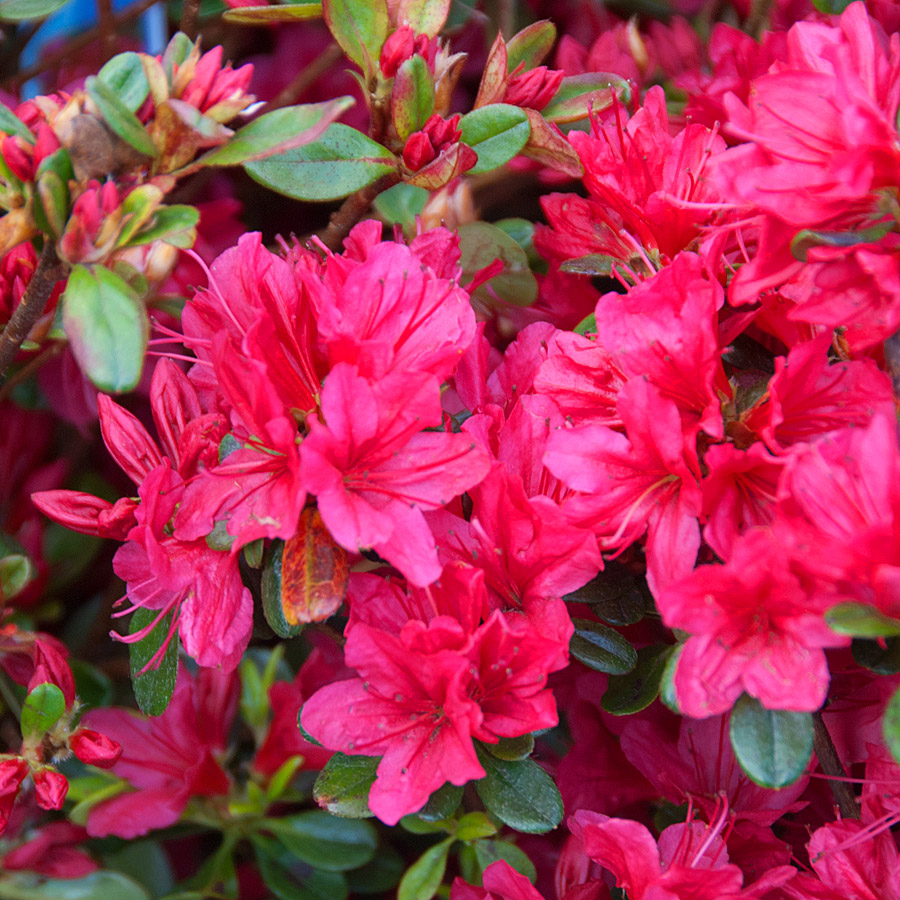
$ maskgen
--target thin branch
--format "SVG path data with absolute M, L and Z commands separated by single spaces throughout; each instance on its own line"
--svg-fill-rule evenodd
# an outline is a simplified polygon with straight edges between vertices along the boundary
M 103 42 L 103 53 L 104 61 L 115 54 L 116 46 L 116 31 L 114 21 L 115 16 L 112 5 L 112 0 L 96 0 L 98 13 L 98 25 L 100 32 L 100 36 Z
M 199 13 L 201 0 L 183 0 L 182 13 L 179 25 L 179 30 L 186 34 L 191 40 L 195 40 L 197 35 L 199 19 Z
M 339 209 L 332 214 L 328 225 L 319 236 L 320 240 L 330 249 L 335 251 L 339 249 L 343 240 L 368 210 L 376 197 L 383 191 L 397 183 L 400 179 L 396 173 L 392 172 L 382 177 L 372 184 L 358 191 L 347 198 Z
M 815 731 L 814 742 L 814 749 L 820 765 L 825 774 L 837 777 L 830 781 L 831 790 L 842 817 L 846 819 L 860 819 L 860 809 L 852 787 L 840 778 L 846 778 L 846 774 L 837 753 L 820 711 L 813 714 Z
M 11 394 L 14 389 L 47 363 L 59 355 L 66 345 L 62 342 L 54 341 L 39 354 L 14 373 L 0 388 L 0 403 L 6 400 Z
M 9 88 L 14 88 L 22 84 L 46 71 L 53 69 L 65 60 L 100 37 L 102 33 L 101 26 L 97 24 L 66 44 L 56 52 L 48 55 L 35 64 L 18 72 L 13 76 L 5 80 L 5 85 Z M 118 31 L 151 7 L 157 4 L 161 0 L 141 0 L 112 19 L 113 32 Z
M 54 244 L 47 239 L 36 268 L 23 296 L 0 337 L 0 387 L 4 383 L 6 371 L 13 362 L 21 345 L 42 314 L 57 282 L 65 275 L 66 267 L 57 257 Z

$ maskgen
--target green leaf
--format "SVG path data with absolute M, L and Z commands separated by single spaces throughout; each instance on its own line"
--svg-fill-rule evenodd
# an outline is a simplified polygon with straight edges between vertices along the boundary
M 45 682 L 35 686 L 27 696 L 22 707 L 21 720 L 21 730 L 24 739 L 39 738 L 53 728 L 66 711 L 66 702 L 62 690 L 55 684 Z
M 117 247 L 126 246 L 138 230 L 142 228 L 150 219 L 158 208 L 164 196 L 163 192 L 158 186 L 151 184 L 143 184 L 131 190 L 122 202 L 121 207 L 123 218 L 123 223 L 117 239 Z
M 889 222 L 869 228 L 855 231 L 821 231 L 805 229 L 797 233 L 791 242 L 791 253 L 797 260 L 807 262 L 809 249 L 819 246 L 825 246 L 841 248 L 849 248 L 857 245 L 879 241 L 892 228 Z
M 55 879 L 24 872 L 5 874 L 0 885 L 0 895 L 6 900 L 150 900 L 150 896 L 143 887 L 130 878 L 120 873 L 106 870 L 97 870 L 82 878 L 76 879 Z
M 622 261 L 615 257 L 603 254 L 591 254 L 586 256 L 565 260 L 560 266 L 560 271 L 573 274 L 580 274 L 598 277 L 610 277 L 613 273 L 613 266 L 617 265 L 621 267 Z
M 380 759 L 375 757 L 353 756 L 336 753 L 329 760 L 316 779 L 313 790 L 313 796 L 319 806 L 336 816 L 351 818 L 364 818 L 373 816 L 368 806 L 368 795 L 376 776 L 376 772 Z
M 540 112 L 547 121 L 557 123 L 570 123 L 587 118 L 591 109 L 598 112 L 612 105 L 614 94 L 625 105 L 629 104 L 631 91 L 627 81 L 617 75 L 606 73 L 585 73 L 564 78 L 555 96 Z
M 480 869 L 477 882 L 481 883 L 481 874 L 487 866 L 499 860 L 504 860 L 518 872 L 534 882 L 537 876 L 535 866 L 525 852 L 515 845 L 506 841 L 496 840 L 479 840 L 473 846 L 476 860 Z
M 430 196 L 429 190 L 405 183 L 400 183 L 379 194 L 374 201 L 373 206 L 378 215 L 389 224 L 399 224 L 405 227 L 414 225 L 416 216 L 421 214 Z
M 168 78 L 171 81 L 173 74 L 174 68 L 183 64 L 187 59 L 193 49 L 194 44 L 187 35 L 179 31 L 170 40 L 162 57 L 162 64 Z
M 232 24 L 263 25 L 282 24 L 322 17 L 322 2 L 311 2 L 309 3 L 291 3 L 262 6 L 249 6 L 226 9 L 222 16 L 223 20 Z
M 259 867 L 259 873 L 267 887 L 281 900 L 345 900 L 348 894 L 346 881 L 341 873 L 319 870 L 292 858 L 290 852 L 278 842 L 255 833 L 251 838 Z
M 144 304 L 128 284 L 110 270 L 100 266 L 91 270 L 78 264 L 71 271 L 62 300 L 62 322 L 73 352 L 82 370 L 100 390 L 110 393 L 129 391 L 135 388 L 140 380 L 148 337 L 148 322 Z
M 853 639 L 851 649 L 854 660 L 860 665 L 865 667 L 880 675 L 890 675 L 900 672 L 900 638 L 886 639 L 884 648 L 877 640 Z
M 277 539 L 272 541 L 271 545 L 267 554 L 263 570 L 261 588 L 264 615 L 270 627 L 280 638 L 290 638 L 298 635 L 304 628 L 303 624 L 292 625 L 286 620 L 282 599 L 282 582 L 284 541 Z
M 20 593 L 37 576 L 37 570 L 34 564 L 19 542 L 7 535 L 0 533 L 0 602 L 11 599 Z
M 447 782 L 440 788 L 432 793 L 424 807 L 418 811 L 417 816 L 426 822 L 436 822 L 449 819 L 457 809 L 462 800 L 463 794 L 463 787 Z
M 367 75 L 373 74 L 390 27 L 387 0 L 323 0 L 323 15 L 328 28 L 349 59 L 359 65 Z
M 66 5 L 71 0 L 0 0 L 0 21 L 13 22 L 20 22 L 35 19 L 44 18 Z
M 640 580 L 625 567 L 613 561 L 608 563 L 605 569 L 589 582 L 563 598 L 567 602 L 585 603 L 591 606 L 591 610 L 596 616 L 613 625 L 623 626 L 637 623 L 642 619 L 645 611 L 645 598 L 641 588 Z M 596 321 L 592 326 L 588 326 L 588 330 L 596 330 Z
M 533 760 L 505 761 L 496 758 L 480 745 L 476 745 L 479 760 L 486 772 L 486 777 L 475 783 L 478 794 L 488 811 L 515 830 L 527 833 L 543 833 L 553 829 L 561 822 L 564 812 L 562 800 L 553 779 Z
M 264 114 L 237 131 L 228 141 L 205 154 L 196 161 L 196 166 L 229 166 L 242 164 L 271 157 L 310 143 L 320 137 L 333 122 L 355 103 L 354 97 L 346 96 L 325 102 L 286 107 Z
M 900 620 L 888 617 L 875 607 L 864 603 L 848 602 L 839 604 L 829 609 L 825 614 L 825 620 L 833 630 L 840 634 L 863 638 L 892 637 L 900 636 Z
M 573 619 L 575 631 L 570 643 L 570 652 L 573 657 L 594 670 L 614 675 L 623 675 L 633 670 L 637 663 L 637 653 L 627 639 L 611 628 L 600 623 L 582 619 Z
M 195 207 L 187 205 L 170 205 L 157 209 L 149 224 L 139 232 L 128 242 L 129 246 L 143 245 L 158 240 L 183 249 L 192 247 L 196 239 L 196 228 L 199 221 L 199 212 Z
M 681 655 L 683 651 L 684 644 L 679 644 L 670 652 L 660 681 L 659 698 L 664 705 L 674 712 L 680 714 L 680 710 L 674 683 L 675 672 Z
M 461 817 L 457 823 L 455 836 L 457 840 L 470 842 L 495 835 L 498 829 L 495 823 L 483 812 L 471 812 Z
M 591 334 L 596 334 L 597 330 L 597 325 L 595 313 L 591 312 L 575 327 L 574 331 L 578 334 L 584 336 Z
M 95 76 L 89 76 L 85 83 L 87 93 L 98 109 L 105 122 L 115 134 L 139 152 L 149 157 L 157 156 L 158 152 L 149 134 L 134 114 L 108 85 Z
M 400 882 L 397 894 L 397 900 L 430 900 L 437 892 L 442 882 L 446 868 L 450 848 L 455 838 L 449 837 L 429 848 L 413 863 L 403 876 Z
M 266 790 L 266 802 L 271 803 L 277 801 L 287 790 L 304 761 L 304 757 L 298 754 L 290 757 L 278 768 L 271 778 Z
M 895 760 L 900 764 L 900 689 L 893 695 L 886 705 L 882 723 L 882 728 L 885 744 Z
M 450 10 L 451 0 L 399 0 L 398 7 L 395 20 L 409 25 L 417 35 L 424 34 L 430 38 L 438 35 L 446 22 Z
M 405 142 L 411 133 L 421 131 L 434 109 L 435 94 L 434 87 L 434 79 L 424 58 L 418 54 L 415 54 L 400 65 L 395 76 L 391 97 L 392 119 L 400 139 Z
M 812 717 L 809 713 L 766 709 L 756 699 L 744 694 L 736 703 L 731 715 L 730 738 L 738 763 L 751 780 L 765 788 L 780 788 L 791 784 L 801 777 L 807 767 L 813 750 L 814 728 Z
M 827 15 L 841 15 L 853 0 L 813 0 L 813 5 L 818 11 Z
M 247 164 L 245 169 L 255 181 L 277 192 L 296 199 L 311 201 L 327 201 L 343 198 L 395 171 L 398 163 L 391 152 L 353 128 L 334 122 L 318 140 L 279 155 Z
M 169 632 L 172 614 L 169 613 L 142 639 L 130 645 L 129 652 L 133 691 L 139 708 L 148 715 L 159 716 L 165 711 L 174 690 L 177 676 L 177 661 L 178 639 L 177 634 L 172 637 L 158 667 L 149 669 L 140 675 L 142 670 L 160 649 Z M 130 622 L 129 631 L 134 634 L 148 626 L 158 614 L 157 610 L 140 608 L 135 611 Z
M 651 645 L 637 650 L 637 664 L 631 672 L 621 676 L 610 676 L 607 689 L 601 701 L 602 709 L 614 715 L 631 715 L 649 706 L 658 696 L 661 679 L 672 647 L 668 645 Z
M 484 744 L 485 748 L 497 759 L 512 761 L 528 758 L 534 749 L 534 738 L 531 733 L 513 738 L 501 738 L 497 744 Z
M 76 691 L 83 708 L 109 706 L 114 704 L 114 691 L 111 679 L 99 668 L 79 659 L 74 659 L 70 657 L 69 662 L 75 681 Z
M 522 64 L 524 72 L 540 65 L 551 49 L 556 40 L 557 32 L 556 28 L 550 20 L 541 20 L 531 24 L 514 35 L 507 44 L 507 69 L 510 74 Z
M 35 143 L 35 136 L 27 127 L 4 103 L 0 102 L 0 130 L 8 135 L 17 135 L 23 138 L 30 143 Z
M 311 810 L 275 819 L 266 820 L 265 825 L 293 855 L 317 868 L 329 871 L 343 871 L 365 865 L 374 857 L 378 841 L 377 833 L 372 825 L 365 821 L 336 817 L 320 810 Z
M 479 174 L 493 170 L 503 165 L 518 154 L 527 143 L 530 133 L 530 127 L 527 115 L 518 107 L 500 103 L 495 103 L 473 110 L 462 117 L 460 124 L 462 142 L 473 148 L 478 153 L 478 163 L 470 170 L 470 174 Z
M 391 890 L 397 885 L 405 869 L 405 864 L 403 859 L 393 847 L 388 845 L 380 847 L 377 855 L 369 864 L 344 874 L 351 894 L 380 894 Z
M 466 223 L 458 229 L 461 263 L 465 278 L 470 278 L 498 258 L 503 262 L 504 270 L 474 291 L 474 297 L 486 305 L 495 305 L 497 299 L 502 302 L 519 306 L 531 305 L 537 298 L 538 292 L 537 282 L 529 267 L 527 254 L 517 242 L 500 228 L 485 222 Z
M 128 51 L 114 56 L 97 72 L 97 78 L 111 90 L 128 110 L 135 112 L 142 106 L 150 91 L 149 83 L 139 53 Z

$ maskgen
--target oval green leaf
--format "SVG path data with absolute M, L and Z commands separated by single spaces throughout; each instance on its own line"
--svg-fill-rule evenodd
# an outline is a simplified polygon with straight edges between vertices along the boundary
M 129 646 L 130 663 L 133 691 L 139 708 L 145 713 L 152 716 L 160 716 L 167 707 L 175 687 L 177 672 L 178 635 L 173 635 L 157 667 L 142 671 L 160 649 L 169 633 L 171 613 L 161 620 L 145 637 Z M 159 613 L 155 610 L 140 608 L 135 611 L 129 624 L 130 633 L 135 634 L 148 626 Z
M 623 675 L 633 670 L 638 662 L 637 653 L 629 642 L 617 632 L 603 624 L 582 619 L 573 619 L 575 632 L 570 642 L 570 652 L 573 657 L 594 670 L 614 675 Z
M 497 759 L 512 761 L 524 759 L 530 756 L 534 748 L 534 738 L 531 733 L 513 738 L 501 738 L 497 744 L 484 744 L 485 748 Z
M 417 814 L 418 818 L 427 822 L 437 822 L 451 817 L 461 803 L 463 795 L 463 788 L 447 782 L 430 796 L 424 807 Z
M 64 7 L 71 0 L 0 0 L 0 21 L 17 22 L 43 18 Z
M 318 805 L 333 815 L 349 818 L 367 818 L 373 815 L 368 806 L 368 794 L 376 776 L 376 772 L 380 759 L 375 757 L 349 756 L 336 752 L 329 760 L 316 779 L 313 790 L 313 795 Z
M 625 567 L 612 560 L 601 573 L 580 588 L 564 597 L 565 602 L 585 603 L 591 606 L 591 611 L 600 618 L 613 625 L 623 626 L 634 624 L 642 619 L 645 611 L 645 599 L 638 578 Z M 596 330 L 596 321 L 586 323 L 585 330 L 578 332 L 583 334 L 588 330 Z
M 97 870 L 82 878 L 76 879 L 35 878 L 31 872 L 11 873 L 4 876 L 3 885 L 0 891 L 6 900 L 101 900 L 150 900 L 150 896 L 144 888 L 135 881 L 119 872 L 104 870 Z
M 487 809 L 512 828 L 525 833 L 542 833 L 552 830 L 561 822 L 564 813 L 563 802 L 553 779 L 533 760 L 505 761 L 492 756 L 483 746 L 477 745 L 478 758 L 486 772 L 486 777 L 475 783 L 478 794 Z
M 638 712 L 651 704 L 658 696 L 661 680 L 671 647 L 667 645 L 653 645 L 637 650 L 637 664 L 631 672 L 620 676 L 610 676 L 607 689 L 601 701 L 602 709 L 614 715 L 628 715 Z
M 627 81 L 619 76 L 608 73 L 585 73 L 585 74 L 564 77 L 559 89 L 552 99 L 540 112 L 547 121 L 557 123 L 570 123 L 587 118 L 591 110 L 600 111 L 612 105 L 614 94 L 625 106 L 630 100 L 631 91 Z
M 885 647 L 875 640 L 853 639 L 851 649 L 854 660 L 860 665 L 865 667 L 880 675 L 891 675 L 900 672 L 900 638 L 890 638 L 884 642 Z
M 226 9 L 222 16 L 224 21 L 234 24 L 257 25 L 268 25 L 295 22 L 322 17 L 322 5 L 320 1 L 310 3 L 297 3 L 277 4 L 265 6 L 248 6 Z
M 322 810 L 311 810 L 267 821 L 266 826 L 295 857 L 317 868 L 328 871 L 342 871 L 359 867 L 371 861 L 375 854 L 378 842 L 378 836 L 373 826 L 365 821 L 336 817 Z
M 895 760 L 900 764 L 900 689 L 893 695 L 886 706 L 882 722 L 882 730 L 886 746 Z
M 244 168 L 256 182 L 277 192 L 296 199 L 310 201 L 329 201 L 343 198 L 396 170 L 396 160 L 389 150 L 354 129 L 334 122 L 318 140 L 276 156 L 248 163 Z
M 22 137 L 30 143 L 35 143 L 35 136 L 19 118 L 4 104 L 0 101 L 0 130 L 8 135 L 17 135 Z
M 126 108 L 135 113 L 142 105 L 150 92 L 150 87 L 141 58 L 137 52 L 128 51 L 114 56 L 97 72 L 97 78 L 113 91 Z
M 374 73 L 382 47 L 387 37 L 390 25 L 387 0 L 323 0 L 323 14 L 328 28 L 349 59 L 356 63 L 367 73 Z
M 813 750 L 814 736 L 814 724 L 810 713 L 766 709 L 756 699 L 744 694 L 737 702 L 732 712 L 730 726 L 730 739 L 738 763 L 751 780 L 763 787 L 776 789 L 792 784 L 802 776 L 809 762 Z
M 398 887 L 397 900 L 430 900 L 437 892 L 443 879 L 446 869 L 449 850 L 455 838 L 449 837 L 431 847 L 416 860 L 403 876 Z
M 134 114 L 107 84 L 95 76 L 89 76 L 85 83 L 86 91 L 99 110 L 100 114 L 110 129 L 119 137 L 139 152 L 149 157 L 157 156 L 158 152 L 149 134 Z
M 557 32 L 556 28 L 550 20 L 541 20 L 531 24 L 514 35 L 507 44 L 507 70 L 511 73 L 522 64 L 524 72 L 540 65 L 551 49 L 556 40 Z
M 345 96 L 326 102 L 286 107 L 264 114 L 239 130 L 224 144 L 197 159 L 196 166 L 231 166 L 267 158 L 309 143 L 319 138 L 334 121 L 355 103 L 354 97 Z
M 392 119 L 400 139 L 405 141 L 411 133 L 421 131 L 434 109 L 435 92 L 434 87 L 434 79 L 425 60 L 419 54 L 415 54 L 400 65 L 395 76 L 391 97 Z
M 408 24 L 417 35 L 423 34 L 429 37 L 436 37 L 446 23 L 452 0 L 400 0 L 395 18 L 397 22 Z
M 114 393 L 132 390 L 140 380 L 148 337 L 148 322 L 145 308 L 140 299 L 124 280 L 105 267 L 96 267 L 93 272 L 79 264 L 72 269 L 62 301 L 63 327 L 80 368 L 101 391 Z
M 474 291 L 474 297 L 487 305 L 493 305 L 496 297 L 502 302 L 519 306 L 528 306 L 537 299 L 538 291 L 537 282 L 529 267 L 527 253 L 516 241 L 500 228 L 485 222 L 476 222 L 463 225 L 458 230 L 462 268 L 467 279 L 499 258 L 504 264 L 504 270 Z
M 505 104 L 491 104 L 474 110 L 464 116 L 460 121 L 461 141 L 474 149 L 478 155 L 478 163 L 470 170 L 470 174 L 479 174 L 493 170 L 503 165 L 518 154 L 526 144 L 530 135 L 530 127 L 527 115 L 518 107 Z
M 21 716 L 21 730 L 24 738 L 35 738 L 41 736 L 54 727 L 66 710 L 66 703 L 62 690 L 55 684 L 45 682 L 35 686 L 27 696 L 23 704 Z
M 863 638 L 893 637 L 900 636 L 900 620 L 888 617 L 875 607 L 867 604 L 852 602 L 838 604 L 825 612 L 825 620 L 833 630 L 840 634 Z

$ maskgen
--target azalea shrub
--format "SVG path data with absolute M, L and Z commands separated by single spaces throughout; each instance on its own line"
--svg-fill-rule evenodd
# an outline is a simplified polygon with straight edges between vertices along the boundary
M 4 84 L 0 114 L 0 896 L 12 900 L 300 900 L 393 897 L 408 900 L 900 900 L 900 433 L 900 6 L 890 0 L 703 0 L 461 3 L 456 0 L 184 1 L 160 46 L 132 26 L 148 5 L 99 10 L 96 24 L 21 62 L 41 20 L 67 0 L 0 0 Z

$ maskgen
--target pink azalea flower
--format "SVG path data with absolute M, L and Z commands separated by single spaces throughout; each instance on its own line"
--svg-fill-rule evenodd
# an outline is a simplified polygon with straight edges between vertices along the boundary
M 151 719 L 128 710 L 109 708 L 91 710 L 85 717 L 85 722 L 111 736 L 123 746 L 122 756 L 111 771 L 137 789 L 120 794 L 93 807 L 88 815 L 87 828 L 91 836 L 115 835 L 124 838 L 133 838 L 176 823 L 192 797 L 221 795 L 229 791 L 230 782 L 218 761 L 224 749 L 225 733 L 236 711 L 238 687 L 235 675 L 207 669 L 202 669 L 194 679 L 182 668 L 169 706 L 159 717 Z
M 316 495 L 322 519 L 337 543 L 352 551 L 371 546 L 415 584 L 425 585 L 435 580 L 440 573 L 434 541 L 422 511 L 437 508 L 480 481 L 490 467 L 486 456 L 467 435 L 421 431 L 440 422 L 437 382 L 431 374 L 393 372 L 373 383 L 365 379 L 350 364 L 340 363 L 332 370 L 322 390 L 321 408 L 326 425 L 316 418 L 310 420 L 310 433 L 300 448 L 306 489 Z
M 743 691 L 759 699 L 766 708 L 814 712 L 822 706 L 830 680 L 823 648 L 846 645 L 850 640 L 833 632 L 823 620 L 824 605 L 814 604 L 789 566 L 789 557 L 768 530 L 753 529 L 736 542 L 728 564 L 701 566 L 685 578 L 670 584 L 655 598 L 666 625 L 691 633 L 681 651 L 675 675 L 675 688 L 680 709 L 696 719 L 727 712 Z
M 661 396 L 649 382 L 639 378 L 627 383 L 620 391 L 618 408 L 628 436 L 603 426 L 590 425 L 553 433 L 543 460 L 550 471 L 582 495 L 568 498 L 563 506 L 570 516 L 594 529 L 606 550 L 626 547 L 647 531 L 648 582 L 655 595 L 668 583 L 692 570 L 700 544 L 699 517 L 701 509 L 701 495 L 697 480 L 698 465 L 695 451 L 689 449 L 683 437 L 681 418 L 674 402 Z
M 479 888 L 469 884 L 459 877 L 455 879 L 450 891 L 450 900 L 543 900 L 542 896 L 525 876 L 516 871 L 504 860 L 498 860 L 485 868 L 483 874 L 483 887 Z

